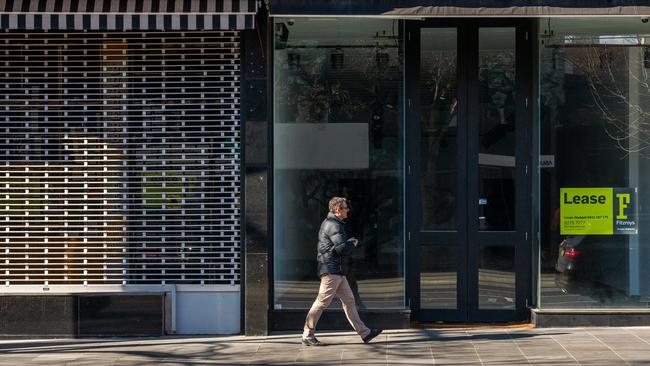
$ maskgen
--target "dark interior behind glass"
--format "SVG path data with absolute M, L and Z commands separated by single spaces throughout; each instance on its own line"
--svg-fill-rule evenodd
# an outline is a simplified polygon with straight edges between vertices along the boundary
M 540 140 L 540 217 L 541 237 L 540 266 L 541 308 L 558 308 L 647 307 L 650 301 L 647 285 L 648 271 L 645 267 L 648 257 L 648 219 L 644 216 L 645 204 L 650 198 L 643 188 L 648 183 L 647 173 L 650 162 L 644 143 L 647 139 L 650 105 L 650 90 L 648 86 L 648 53 L 644 45 L 646 37 L 640 30 L 641 22 L 635 19 L 600 22 L 593 20 L 574 20 L 554 20 L 547 24 L 553 31 L 553 37 L 542 36 L 540 44 Z M 639 188 L 639 233 L 635 235 L 560 235 L 560 189 L 571 187 L 622 187 Z
M 359 238 L 361 243 L 351 256 L 351 271 L 348 278 L 360 308 L 404 307 L 403 258 L 404 252 L 403 229 L 403 133 L 402 108 L 403 56 L 397 21 L 326 19 L 309 18 L 295 19 L 275 19 L 274 66 L 274 295 L 275 309 L 308 308 L 315 298 L 319 280 L 316 273 L 316 250 L 318 229 L 328 210 L 327 203 L 332 196 L 348 197 L 351 210 L 347 226 L 348 235 Z

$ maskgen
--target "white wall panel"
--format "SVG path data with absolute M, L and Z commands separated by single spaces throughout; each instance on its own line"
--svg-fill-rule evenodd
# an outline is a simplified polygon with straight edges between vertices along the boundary
M 177 304 L 177 334 L 236 334 L 240 332 L 240 292 L 185 292 L 179 291 L 177 294 L 176 306 Z

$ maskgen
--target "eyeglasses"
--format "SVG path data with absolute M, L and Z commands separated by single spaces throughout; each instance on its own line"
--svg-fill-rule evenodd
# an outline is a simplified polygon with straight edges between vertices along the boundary
M 343 210 L 348 210 L 349 212 L 350 208 L 347 206 L 341 206 L 340 209 Z

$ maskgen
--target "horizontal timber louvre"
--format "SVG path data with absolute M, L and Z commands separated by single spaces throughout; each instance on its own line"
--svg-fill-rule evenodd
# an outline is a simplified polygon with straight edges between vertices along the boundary
M 0 124 L 0 244 L 0 286 L 10 288 L 14 285 L 240 285 L 240 45 L 238 31 L 191 33 L 0 33 Z

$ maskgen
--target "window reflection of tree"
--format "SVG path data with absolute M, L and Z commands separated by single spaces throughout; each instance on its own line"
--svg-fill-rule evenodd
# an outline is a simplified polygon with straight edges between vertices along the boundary
M 546 133 L 542 140 L 542 153 L 555 155 L 554 166 L 542 176 L 542 194 L 547 194 L 550 199 L 542 198 L 542 243 L 541 254 L 542 275 L 553 275 L 560 252 L 558 247 L 564 238 L 560 233 L 559 187 L 616 187 L 631 184 L 631 167 L 628 160 L 629 156 L 647 157 L 646 143 L 642 141 L 642 136 L 648 134 L 645 111 L 648 98 L 647 73 L 644 69 L 643 45 L 636 36 L 613 37 L 607 36 L 573 37 L 565 36 L 557 39 L 548 39 L 543 53 L 541 86 L 542 114 L 542 134 Z M 545 289 L 547 295 L 554 294 L 545 300 L 548 307 L 565 307 L 570 297 L 581 296 L 580 306 L 597 307 L 608 301 L 619 301 L 608 288 L 604 297 L 602 275 L 606 273 L 609 280 L 627 276 L 626 256 L 608 255 L 595 261 L 589 259 L 590 273 L 579 285 L 570 289 L 562 288 L 565 295 L 560 302 L 555 302 L 555 285 Z M 615 243 L 617 253 L 628 253 L 630 236 L 616 236 L 602 237 L 594 236 L 589 247 L 593 250 L 600 250 L 599 243 Z M 584 258 L 594 258 L 594 252 L 583 253 Z
M 455 189 L 456 191 L 454 163 L 456 159 L 456 152 L 454 148 L 456 144 L 457 112 L 456 79 L 456 64 L 457 60 L 455 52 L 437 52 L 424 55 L 422 82 L 422 110 L 428 112 L 423 113 L 421 124 L 421 174 L 423 178 L 421 190 L 422 200 L 422 221 L 425 229 L 431 229 L 454 230 L 456 205 Z
M 638 153 L 643 157 L 650 157 L 650 109 L 647 102 L 650 97 L 650 76 L 647 69 L 649 56 L 645 46 L 643 46 L 644 37 L 636 36 L 631 36 L 624 39 L 626 44 L 599 44 L 590 42 L 586 44 L 567 45 L 566 60 L 577 74 L 583 76 L 587 83 L 594 106 L 599 113 L 605 133 L 616 144 L 617 148 L 627 153 Z M 633 100 L 628 87 L 632 82 L 638 86 L 637 100 Z

